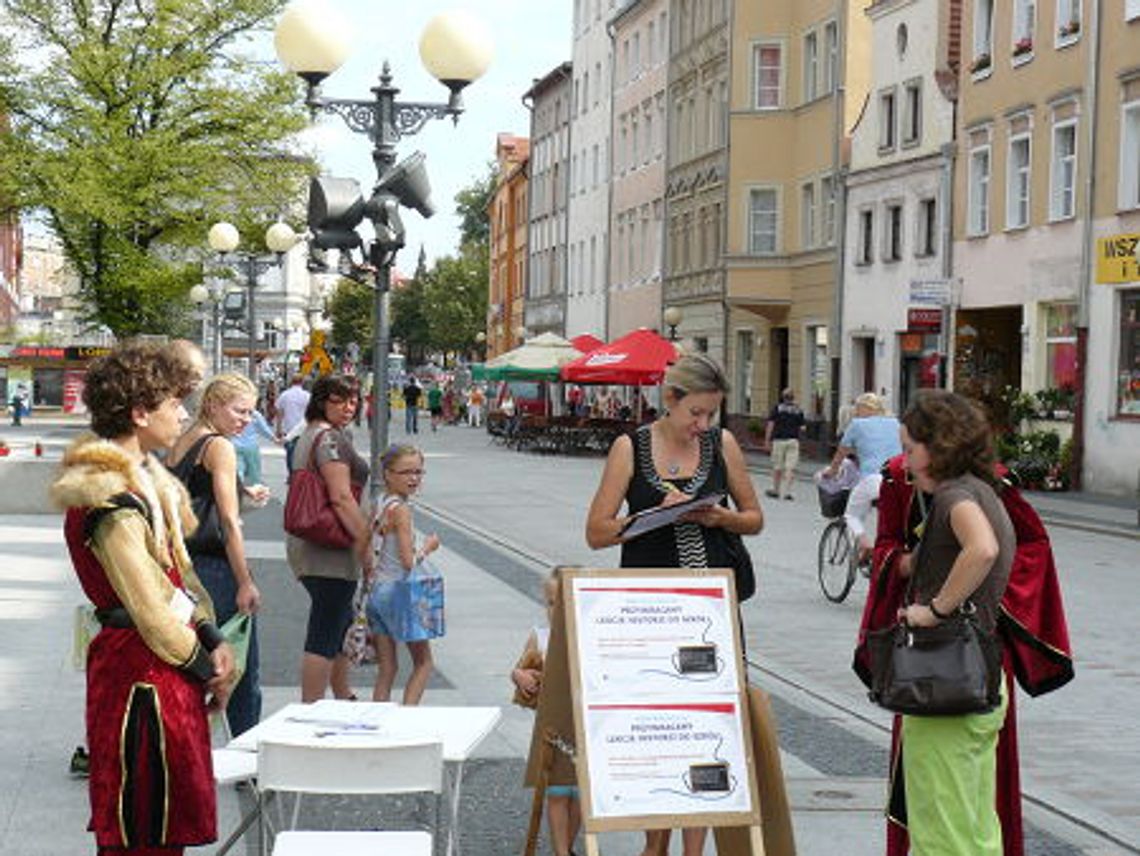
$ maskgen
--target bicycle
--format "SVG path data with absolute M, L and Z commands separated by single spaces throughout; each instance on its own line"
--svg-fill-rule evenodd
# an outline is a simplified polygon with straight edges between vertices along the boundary
M 858 545 L 843 516 L 850 491 L 846 489 L 836 492 L 829 492 L 819 487 L 819 497 L 821 513 L 830 520 L 821 534 L 818 547 L 818 580 L 824 596 L 833 603 L 843 603 L 853 586 L 859 573 L 869 578 L 871 569 L 870 559 L 860 562 Z

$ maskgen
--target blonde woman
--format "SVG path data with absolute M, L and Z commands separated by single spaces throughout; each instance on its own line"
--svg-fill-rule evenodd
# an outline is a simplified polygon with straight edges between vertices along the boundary
M 705 354 L 691 354 L 681 357 L 665 374 L 662 397 L 665 410 L 656 420 L 614 440 L 587 517 L 586 541 L 593 550 L 621 544 L 621 567 L 668 568 L 732 567 L 720 529 L 742 535 L 759 533 L 763 525 L 763 514 L 740 447 L 733 436 L 716 422 L 729 385 L 721 367 Z M 728 503 L 685 514 L 676 524 L 655 529 L 626 541 L 622 534 L 629 518 L 620 513 L 625 504 L 629 515 L 656 506 L 668 505 L 713 493 L 724 493 L 731 497 L 732 507 Z M 648 830 L 642 856 L 661 856 L 668 852 L 670 830 Z M 688 828 L 683 831 L 683 856 L 698 856 L 703 852 L 707 828 Z
M 834 478 L 843 462 L 849 455 L 857 456 L 861 480 L 852 490 L 848 500 L 845 517 L 849 530 L 857 541 L 861 558 L 869 558 L 873 548 L 873 538 L 866 530 L 866 519 L 879 492 L 882 480 L 881 470 L 887 461 L 902 451 L 899 438 L 899 421 L 893 416 L 887 415 L 885 402 L 876 393 L 866 392 L 855 398 L 854 416 L 845 431 L 827 472 L 829 477 Z
M 222 374 L 212 379 L 202 391 L 196 417 L 176 443 L 165 464 L 186 486 L 200 518 L 200 530 L 188 539 L 187 544 L 196 572 L 213 600 L 219 626 L 238 612 L 256 615 L 262 600 L 246 558 L 239 514 L 241 486 L 237 474 L 237 457 L 230 438 L 240 434 L 251 421 L 257 390 L 249 379 L 237 374 Z M 256 621 L 251 628 L 245 672 L 233 692 L 226 713 L 231 732 L 235 737 L 259 722 L 261 709 Z

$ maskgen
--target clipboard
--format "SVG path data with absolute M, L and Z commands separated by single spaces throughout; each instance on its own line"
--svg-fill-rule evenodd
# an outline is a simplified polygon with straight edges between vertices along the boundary
M 640 511 L 632 515 L 620 533 L 622 540 L 629 540 L 650 531 L 672 524 L 687 512 L 711 507 L 718 504 L 725 498 L 725 494 L 717 492 L 667 506 L 658 506 Z

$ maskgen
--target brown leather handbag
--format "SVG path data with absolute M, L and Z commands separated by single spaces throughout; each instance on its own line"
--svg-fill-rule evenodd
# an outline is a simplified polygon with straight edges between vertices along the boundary
M 320 546 L 333 549 L 350 549 L 354 542 L 353 537 L 343 525 L 331 503 L 325 481 L 314 465 L 314 452 L 324 433 L 331 429 L 326 428 L 316 435 L 309 449 L 309 459 L 305 468 L 294 470 L 289 479 L 289 488 L 284 509 L 284 530 L 301 539 Z M 357 490 L 354 486 L 352 494 L 357 495 Z

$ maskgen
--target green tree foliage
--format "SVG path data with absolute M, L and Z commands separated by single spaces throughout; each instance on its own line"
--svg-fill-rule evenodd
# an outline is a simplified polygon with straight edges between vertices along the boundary
M 391 322 L 390 329 L 392 341 L 399 342 L 411 366 L 422 364 L 425 360 L 426 354 L 433 350 L 430 338 L 429 321 L 430 310 L 426 302 L 426 278 L 414 278 L 391 291 Z
M 473 347 L 476 333 L 484 329 L 488 296 L 488 248 L 486 244 L 469 243 L 461 247 L 457 256 L 443 257 L 437 260 L 425 283 L 425 303 L 428 308 L 427 322 L 432 349 L 436 351 L 466 353 Z
M 38 211 L 61 240 L 67 259 L 77 272 L 88 321 L 105 324 L 116 334 L 176 332 L 187 310 L 186 292 L 202 273 L 187 250 L 202 251 L 209 223 L 222 218 L 237 223 L 245 236 L 243 249 L 257 250 L 266 223 L 301 193 L 309 164 L 283 151 L 279 143 L 305 126 L 306 118 L 292 76 L 242 54 L 250 32 L 268 27 L 283 5 L 283 0 L 87 0 L 0 0 L 14 44 L 11 58 L 0 67 L 0 106 L 10 116 L 11 133 L 0 139 L 0 193 L 21 207 Z
M 355 342 L 360 346 L 363 360 L 370 360 L 373 337 L 372 307 L 374 291 L 369 285 L 349 278 L 340 278 L 329 300 L 328 313 L 332 320 L 332 346 L 344 349 L 350 342 Z
M 488 208 L 495 191 L 497 179 L 497 170 L 494 161 L 487 164 L 485 175 L 474 181 L 455 196 L 456 212 L 461 218 L 460 231 L 460 246 L 471 244 L 488 245 L 490 238 L 490 217 Z

